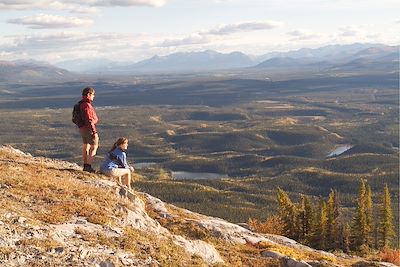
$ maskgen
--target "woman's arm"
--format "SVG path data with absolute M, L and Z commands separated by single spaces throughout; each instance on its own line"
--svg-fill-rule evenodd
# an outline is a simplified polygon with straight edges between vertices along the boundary
M 123 165 L 123 167 L 128 169 L 130 168 L 127 162 L 127 160 L 126 153 L 124 152 L 122 152 L 121 161 Z

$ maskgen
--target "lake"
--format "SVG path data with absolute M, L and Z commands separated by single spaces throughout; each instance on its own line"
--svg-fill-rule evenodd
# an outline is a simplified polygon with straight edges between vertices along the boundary
M 327 155 L 325 156 L 328 157 L 332 157 L 337 156 L 343 153 L 353 147 L 353 145 L 343 145 L 336 148 L 336 149 L 332 151 Z

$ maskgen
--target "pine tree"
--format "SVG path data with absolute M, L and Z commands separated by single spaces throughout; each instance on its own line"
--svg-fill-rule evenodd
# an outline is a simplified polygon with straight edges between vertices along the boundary
M 344 236 L 345 222 L 341 209 L 340 198 L 338 193 L 335 189 L 334 208 L 334 217 L 336 221 L 336 231 L 335 235 L 339 236 L 336 240 L 335 247 L 333 248 L 343 248 Z
M 310 245 L 312 236 L 313 226 L 314 208 L 312 202 L 310 198 L 306 196 L 305 199 L 304 206 L 306 217 L 306 219 L 304 223 L 305 231 L 305 243 Z
M 306 234 L 307 234 L 307 229 L 306 225 L 307 215 L 305 209 L 305 199 L 304 195 L 301 195 L 299 205 L 298 203 L 297 210 L 297 219 L 299 227 L 299 242 L 304 242 Z
M 337 235 L 337 226 L 335 214 L 335 191 L 331 190 L 327 201 L 326 208 L 327 223 L 326 224 L 326 247 L 327 249 L 331 249 L 335 248 L 335 244 Z
M 298 222 L 297 215 L 297 211 L 295 206 L 288 196 L 287 193 L 282 190 L 283 189 L 278 188 L 277 197 L 278 203 L 279 205 L 278 210 L 279 216 L 283 223 L 283 228 L 285 235 L 286 236 L 293 239 L 298 240 L 299 234 Z
M 341 246 L 340 248 L 346 253 L 350 251 L 350 227 L 348 223 L 347 223 L 342 226 L 342 233 Z
M 300 201 L 297 208 L 297 214 L 299 230 L 299 241 L 302 243 L 308 243 L 310 238 L 313 212 L 312 204 L 309 198 L 303 195 L 301 195 Z
M 357 202 L 355 214 L 352 225 L 351 230 L 352 234 L 351 239 L 351 245 L 354 250 L 360 250 L 361 247 L 367 244 L 369 232 L 367 224 L 366 207 L 365 203 L 366 195 L 366 186 L 364 180 L 361 180 Z
M 389 247 L 391 244 L 391 240 L 394 236 L 395 238 L 395 233 L 393 223 L 393 216 L 391 204 L 391 198 L 388 186 L 385 182 L 380 213 L 380 226 L 379 228 L 380 240 L 379 244 L 381 248 Z
M 365 208 L 366 222 L 367 229 L 366 230 L 368 233 L 366 237 L 366 245 L 371 248 L 373 247 L 373 231 L 374 227 L 373 214 L 373 210 L 372 191 L 370 185 L 367 185 L 366 189 L 366 193 L 364 197 Z
M 318 210 L 315 221 L 315 230 L 313 234 L 313 242 L 317 248 L 321 249 L 325 249 L 326 247 L 326 236 L 327 224 L 326 203 L 322 200 L 324 199 L 320 198 L 318 208 Z

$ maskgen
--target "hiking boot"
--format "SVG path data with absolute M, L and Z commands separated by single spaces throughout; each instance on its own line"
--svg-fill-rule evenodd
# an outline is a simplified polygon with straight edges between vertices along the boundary
M 96 171 L 90 166 L 92 165 L 86 164 L 85 164 L 83 168 L 83 172 L 84 171 L 91 173 L 95 173 Z

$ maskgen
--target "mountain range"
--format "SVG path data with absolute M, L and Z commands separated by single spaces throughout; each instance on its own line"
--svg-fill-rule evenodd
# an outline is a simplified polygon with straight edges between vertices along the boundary
M 48 82 L 61 82 L 75 79 L 76 75 L 67 70 L 51 65 L 48 63 L 39 61 L 31 60 L 17 60 L 15 61 L 0 61 L 0 82 L 9 83 L 32 83 L 45 81 Z
M 199 52 L 181 52 L 163 56 L 154 56 L 148 59 L 133 63 L 114 62 L 106 59 L 82 60 L 65 61 L 57 64 L 57 66 L 71 71 L 91 73 L 117 73 L 121 74 L 132 73 L 169 73 L 203 71 L 226 70 L 245 68 L 288 70 L 304 67 L 317 70 L 335 68 L 343 64 L 349 64 L 353 61 L 359 67 L 363 67 L 359 64 L 379 63 L 394 63 L 398 62 L 399 46 L 389 46 L 381 44 L 356 44 L 347 45 L 331 45 L 318 48 L 304 48 L 297 50 L 285 52 L 273 52 L 258 56 L 247 55 L 241 52 L 233 52 L 225 54 L 210 50 Z
M 59 62 L 55 66 L 47 63 L 32 60 L 0 61 L 0 81 L 5 82 L 15 81 L 22 82 L 33 82 L 39 80 L 43 80 L 56 82 L 74 79 L 78 73 L 87 74 L 117 74 L 121 75 L 130 74 L 179 73 L 202 72 L 210 72 L 220 70 L 233 70 L 266 71 L 272 72 L 277 71 L 294 71 L 299 70 L 304 71 L 323 72 L 358 71 L 367 72 L 371 71 L 386 72 L 398 71 L 399 61 L 399 46 L 391 46 L 380 44 L 353 44 L 349 45 L 333 45 L 316 48 L 307 48 L 286 52 L 273 52 L 258 56 L 247 55 L 241 52 L 234 52 L 225 54 L 210 50 L 199 52 L 181 52 L 163 56 L 155 56 L 135 63 L 119 62 L 106 59 L 82 59 Z

